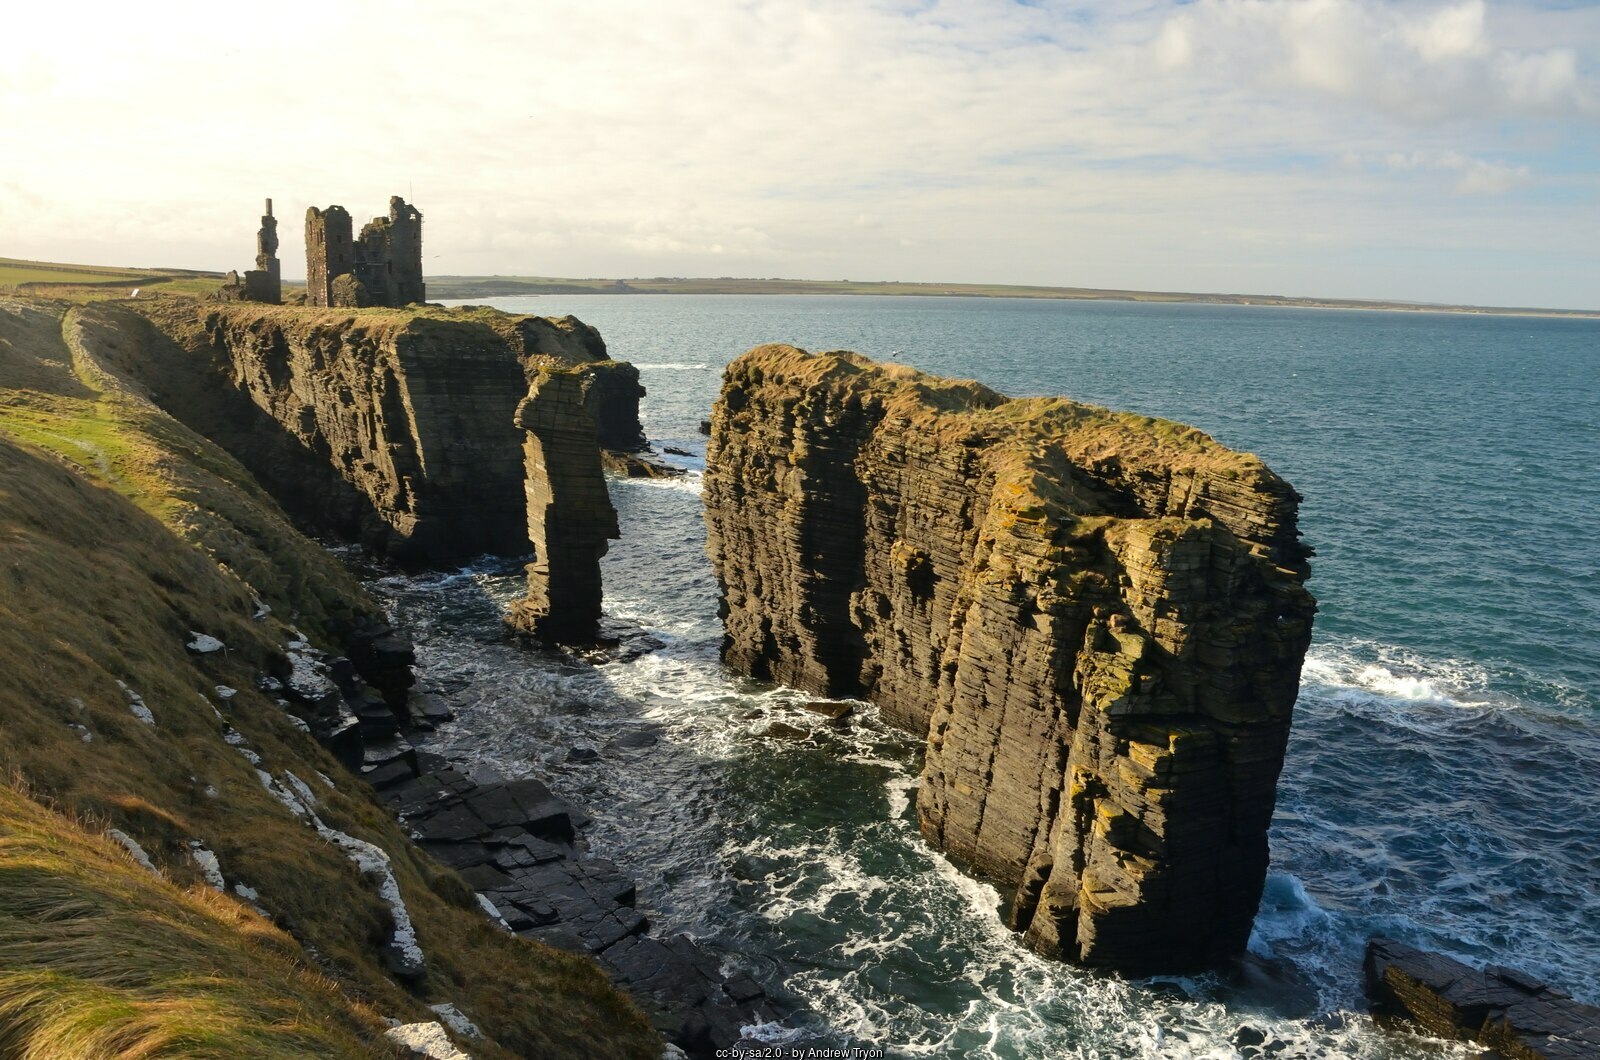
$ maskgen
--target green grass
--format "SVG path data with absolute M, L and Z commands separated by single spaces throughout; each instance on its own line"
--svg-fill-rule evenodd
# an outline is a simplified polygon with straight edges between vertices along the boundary
M 0 784 L 0 1054 L 20 1060 L 68 1060 L 110 1057 L 388 1057 L 400 1055 L 383 1043 L 384 1024 L 376 1011 L 344 995 L 333 981 L 317 972 L 293 939 L 237 902 L 206 887 L 181 888 L 137 865 L 124 849 L 100 835 L 96 822 L 71 818 L 34 801 L 11 785 Z
M 124 268 L 0 258 L 0 289 L 36 297 L 57 299 L 81 303 L 128 298 L 135 289 L 148 296 L 156 294 L 184 298 L 208 298 L 224 284 L 224 274 L 172 269 Z M 285 285 L 285 297 L 293 297 L 303 286 Z
M 660 1039 L 593 962 L 516 939 L 490 925 L 454 874 L 424 856 L 372 794 L 254 687 L 296 622 L 327 648 L 338 642 L 321 633 L 377 606 L 330 555 L 300 534 L 236 460 L 150 403 L 121 374 L 128 363 L 152 365 L 151 386 L 185 366 L 153 358 L 148 324 L 119 305 L 76 306 L 0 297 L 0 659 L 0 776 L 22 779 L 1 793 L 0 859 L 0 1057 L 389 1055 L 369 1037 L 372 1015 L 430 1021 L 426 1003 L 453 1002 L 490 1035 L 470 1048 L 479 1060 L 568 1055 L 659 1056 Z M 385 937 L 388 910 L 346 857 L 285 810 L 260 784 L 252 764 L 226 743 L 211 704 L 218 684 L 237 688 L 226 717 L 271 771 L 334 777 L 337 789 L 318 789 L 325 822 L 387 849 L 429 965 L 427 982 L 415 992 L 390 979 L 373 945 Z M 226 878 L 248 882 L 288 936 L 204 885 L 187 847 L 194 838 L 218 855 Z M 158 881 L 94 838 L 106 823 L 133 834 L 172 882 Z M 182 646 L 191 628 L 218 636 L 229 648 L 222 656 L 192 658 Z M 118 680 L 139 691 L 157 718 L 153 727 L 132 716 Z M 274 608 L 264 621 L 251 618 L 257 594 Z
M 109 281 L 146 279 L 159 274 L 147 270 L 116 268 L 31 261 L 0 257 L 0 286 L 12 286 L 23 283 L 101 283 Z

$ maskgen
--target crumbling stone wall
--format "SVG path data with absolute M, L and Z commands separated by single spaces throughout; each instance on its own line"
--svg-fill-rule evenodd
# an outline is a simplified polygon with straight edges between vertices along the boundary
M 308 210 L 306 236 L 308 287 L 308 305 L 357 307 L 374 306 L 398 307 L 426 301 L 421 262 L 421 212 L 398 196 L 392 196 L 388 216 L 376 217 L 363 227 L 358 238 L 353 239 L 351 218 L 342 206 L 330 206 L 327 211 Z
M 333 205 L 323 211 L 311 206 L 306 213 L 305 238 L 307 261 L 307 305 L 316 306 L 357 305 L 355 301 L 341 300 L 355 296 L 347 284 L 336 299 L 335 282 L 352 273 L 354 261 L 351 217 L 343 206 Z
M 276 219 L 273 215 L 272 201 L 269 197 L 265 202 L 265 211 L 257 237 L 256 269 L 246 271 L 242 277 L 236 272 L 230 272 L 218 298 L 225 301 L 249 301 L 276 305 L 282 303 L 280 262 L 276 255 L 279 244 Z

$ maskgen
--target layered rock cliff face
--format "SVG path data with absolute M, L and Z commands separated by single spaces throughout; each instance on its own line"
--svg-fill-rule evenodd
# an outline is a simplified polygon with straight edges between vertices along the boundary
M 600 617 L 602 600 L 600 560 L 607 550 L 607 540 L 619 537 L 617 515 L 609 499 L 601 465 L 597 423 L 585 400 L 583 374 L 570 370 L 547 368 L 536 374 L 516 412 L 515 423 L 527 432 L 525 442 L 527 528 L 536 558 L 529 566 L 528 595 L 512 609 L 511 622 L 543 639 L 564 642 L 592 640 Z
M 1478 969 L 1441 954 L 1429 953 L 1383 937 L 1369 940 L 1365 961 L 1367 988 L 1375 1010 L 1383 1015 L 1409 1017 L 1437 1037 L 1482 1043 L 1507 1060 L 1591 1060 L 1600 1054 L 1600 1008 L 1579 1003 L 1562 991 L 1514 969 L 1493 965 Z
M 633 366 L 610 361 L 598 333 L 570 317 L 554 320 L 478 310 L 394 310 L 276 309 L 251 305 L 202 306 L 162 301 L 139 307 L 152 322 L 147 345 L 126 365 L 132 374 L 152 378 L 152 399 L 235 454 L 303 523 L 352 539 L 405 564 L 455 564 L 484 553 L 515 554 L 527 550 L 522 433 L 513 420 L 531 379 L 551 365 L 581 370 L 583 395 L 603 443 L 626 449 L 643 444 L 636 407 L 642 391 Z
M 1297 494 L 1253 456 L 1232 452 L 1184 426 L 1060 400 L 1010 400 L 977 384 L 947 381 L 846 353 L 811 355 L 789 346 L 755 348 L 729 366 L 713 418 L 704 491 L 710 551 L 725 600 L 725 661 L 743 672 L 826 694 L 870 698 L 891 722 L 928 737 L 917 807 L 924 836 L 956 861 L 1012 889 L 1010 921 L 1037 951 L 1075 961 L 1136 972 L 1200 967 L 1243 948 L 1259 901 L 1267 862 L 1267 831 L 1314 607 L 1296 527 Z

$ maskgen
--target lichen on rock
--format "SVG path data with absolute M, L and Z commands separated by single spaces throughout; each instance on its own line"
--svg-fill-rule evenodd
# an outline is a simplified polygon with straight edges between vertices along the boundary
M 1302 584 L 1310 572 L 1296 526 L 1297 494 L 1253 456 L 1230 451 L 1191 427 L 1057 399 L 1012 400 L 976 383 L 945 380 L 846 353 L 815 354 L 777 344 L 753 349 L 729 365 L 713 419 L 704 489 L 709 549 L 725 602 L 724 660 L 739 671 L 819 693 L 871 699 L 889 721 L 928 738 L 917 808 L 923 835 L 955 861 L 1011 889 L 1010 922 L 1036 951 L 1133 972 L 1198 968 L 1244 948 L 1267 867 L 1267 832 L 1315 603 Z

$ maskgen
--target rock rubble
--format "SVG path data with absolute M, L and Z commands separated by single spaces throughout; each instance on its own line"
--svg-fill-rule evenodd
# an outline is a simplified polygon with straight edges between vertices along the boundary
M 687 936 L 653 937 L 649 919 L 637 909 L 637 885 L 611 861 L 585 853 L 581 832 L 589 819 L 535 779 L 474 781 L 438 755 L 418 753 L 416 775 L 368 774 L 368 779 L 411 830 L 414 841 L 434 859 L 457 870 L 477 894 L 486 912 L 519 936 L 593 957 L 648 1010 L 663 1033 L 693 1056 L 706 1056 L 741 1039 L 741 1027 L 777 1019 L 785 1011 L 747 976 L 725 977 L 716 958 Z

